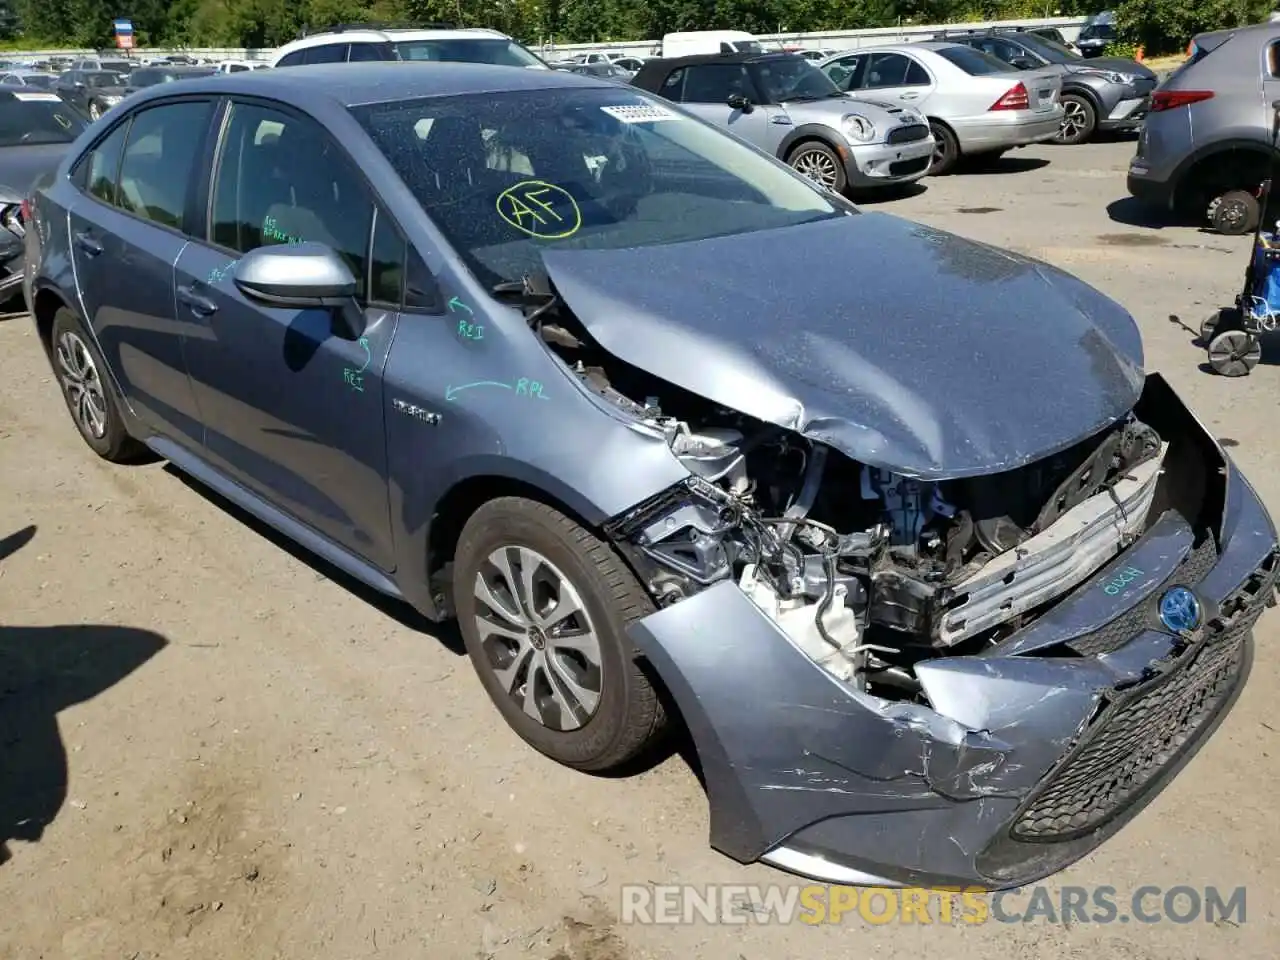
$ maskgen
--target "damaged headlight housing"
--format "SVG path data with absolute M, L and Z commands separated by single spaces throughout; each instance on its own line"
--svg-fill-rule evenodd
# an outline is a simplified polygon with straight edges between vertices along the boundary
M 842 119 L 841 124 L 843 132 L 851 139 L 860 143 L 870 143 L 876 138 L 876 129 L 874 123 L 866 117 L 860 114 L 846 114 Z

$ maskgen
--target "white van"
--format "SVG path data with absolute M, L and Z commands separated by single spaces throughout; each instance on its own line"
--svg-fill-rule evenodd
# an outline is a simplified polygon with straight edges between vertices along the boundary
M 679 32 L 665 34 L 662 43 L 662 57 L 667 58 L 720 53 L 751 52 L 764 52 L 764 46 L 751 34 L 744 31 L 720 30 Z

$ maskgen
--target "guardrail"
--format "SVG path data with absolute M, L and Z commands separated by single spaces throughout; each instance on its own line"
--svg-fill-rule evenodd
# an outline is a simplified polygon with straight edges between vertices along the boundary
M 955 31 L 984 29 L 996 27 L 1053 27 L 1059 29 L 1067 41 L 1073 42 L 1087 19 L 1082 17 L 1052 17 L 1035 19 L 922 25 L 905 24 L 891 28 L 857 29 L 808 33 L 783 33 L 758 35 L 758 40 L 807 49 L 852 49 L 880 44 L 926 40 L 944 30 Z M 273 57 L 276 48 L 157 48 L 138 48 L 132 53 L 143 58 L 179 54 L 203 58 L 266 61 Z M 537 47 L 544 56 L 567 55 L 596 51 L 624 52 L 639 56 L 651 56 L 661 43 L 657 40 L 644 40 L 569 44 L 542 44 Z M 59 49 L 53 50 L 5 51 L 0 54 L 3 59 L 42 59 L 51 57 L 124 55 L 125 51 L 97 51 L 89 49 Z

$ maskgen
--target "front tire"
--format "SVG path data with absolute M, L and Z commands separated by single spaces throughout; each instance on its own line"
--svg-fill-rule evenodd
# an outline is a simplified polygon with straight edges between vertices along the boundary
M 1064 114 L 1058 134 L 1053 138 L 1053 142 L 1064 145 L 1075 145 L 1085 142 L 1091 138 L 1097 126 L 1097 112 L 1090 100 L 1080 94 L 1063 94 L 1060 101 L 1064 109 Z
M 465 645 L 486 692 L 515 732 L 541 753 L 567 766 L 590 771 L 605 771 L 624 766 L 652 748 L 663 733 L 666 717 L 654 688 L 637 663 L 637 655 L 625 632 L 626 624 L 653 611 L 651 599 L 609 544 L 551 507 L 530 499 L 507 497 L 484 504 L 467 520 L 454 559 L 454 600 Z
M 143 452 L 142 446 L 129 435 L 117 401 L 109 385 L 106 365 L 93 340 L 76 314 L 65 306 L 55 313 L 51 335 L 51 360 L 67 407 L 82 437 L 91 449 L 105 460 L 118 463 L 131 462 Z
M 788 155 L 787 162 L 794 169 L 820 185 L 835 193 L 842 194 L 847 186 L 847 175 L 843 164 L 836 152 L 826 144 L 816 141 L 809 141 L 798 146 Z

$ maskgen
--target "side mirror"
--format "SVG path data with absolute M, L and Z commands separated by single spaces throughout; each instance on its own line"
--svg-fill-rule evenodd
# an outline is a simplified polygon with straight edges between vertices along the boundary
M 726 103 L 731 109 L 740 111 L 744 113 L 750 113 L 753 108 L 750 100 L 745 95 L 739 94 L 732 94 L 727 99 Z
M 269 306 L 304 309 L 317 308 L 330 310 L 334 319 L 334 334 L 344 339 L 355 340 L 364 333 L 365 317 L 355 299 L 357 283 L 345 261 L 330 247 L 320 243 L 306 242 L 259 247 L 245 254 L 236 264 L 233 280 L 239 290 L 247 297 Z
M 1020 70 L 1027 70 L 1036 69 L 1039 65 L 1037 62 L 1027 57 L 1015 57 L 1010 64 Z

